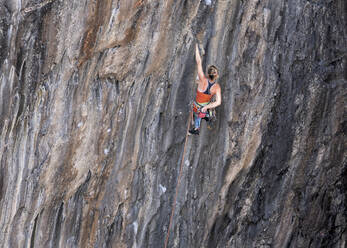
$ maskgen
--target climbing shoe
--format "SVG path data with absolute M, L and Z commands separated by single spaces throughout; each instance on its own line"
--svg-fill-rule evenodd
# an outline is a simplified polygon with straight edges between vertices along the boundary
M 190 135 L 191 134 L 194 134 L 199 135 L 199 129 L 198 129 L 193 128 L 189 130 Z
M 191 134 L 194 134 L 199 135 L 199 129 L 198 129 L 193 128 L 189 130 L 190 135 Z

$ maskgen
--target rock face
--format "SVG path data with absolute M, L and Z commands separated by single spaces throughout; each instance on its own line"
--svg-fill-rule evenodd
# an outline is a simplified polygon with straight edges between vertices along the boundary
M 205 1 L 167 0 L 163 1 L 143 0 L 2 0 L 0 7 L 0 247 L 163 247 L 168 230 L 186 133 L 190 102 L 194 98 L 196 70 L 194 51 L 196 42 L 201 43 L 204 65 L 215 64 L 220 70 L 219 82 L 222 89 L 222 105 L 217 108 L 217 118 L 210 131 L 203 122 L 200 136 L 188 137 L 178 197 L 172 223 L 168 247 L 346 247 L 347 177 L 346 154 L 347 18 L 347 4 L 345 0 L 218 0 Z

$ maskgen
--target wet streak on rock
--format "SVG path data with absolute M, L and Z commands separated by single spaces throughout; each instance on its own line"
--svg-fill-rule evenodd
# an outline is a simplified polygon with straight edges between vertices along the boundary
M 32 233 L 30 241 L 30 248 L 34 248 L 35 246 L 35 236 L 37 225 L 37 220 L 39 216 L 40 215 L 36 216 L 35 221 L 34 219 L 34 224 Z
M 61 228 L 63 221 L 63 217 L 64 203 L 62 202 L 58 209 L 55 221 L 55 224 L 53 232 L 52 242 L 52 247 L 59 247 L 61 235 Z

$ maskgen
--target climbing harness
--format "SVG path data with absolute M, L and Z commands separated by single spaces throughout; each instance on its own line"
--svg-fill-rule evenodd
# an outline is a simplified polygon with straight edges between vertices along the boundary
M 198 113 L 196 114 L 202 113 L 201 110 L 204 106 L 205 105 L 202 105 L 198 104 L 195 100 L 192 104 L 193 112 Z
M 182 156 L 178 178 L 176 188 L 176 192 L 172 206 L 172 210 L 171 212 L 169 224 L 165 242 L 165 244 L 164 248 L 167 248 L 168 243 L 170 234 L 170 230 L 172 222 L 175 209 L 176 205 L 177 195 L 178 197 L 178 191 L 182 174 L 183 164 L 184 158 L 185 158 L 187 139 L 188 141 L 188 132 L 192 115 L 192 110 L 189 115 L 187 127 L 187 130 L 185 139 L 184 148 Z
M 214 109 L 208 109 L 207 112 L 201 112 L 201 109 L 205 106 L 199 104 L 195 101 L 191 104 L 192 106 L 193 112 L 195 112 L 198 116 L 198 117 L 207 120 L 205 121 L 215 120 L 216 114 L 216 110 Z

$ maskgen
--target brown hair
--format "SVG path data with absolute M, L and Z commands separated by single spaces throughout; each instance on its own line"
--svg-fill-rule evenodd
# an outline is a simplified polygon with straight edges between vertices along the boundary
M 216 66 L 212 65 L 211 64 L 208 68 L 208 69 L 207 73 L 210 80 L 215 80 L 218 74 L 218 70 Z

